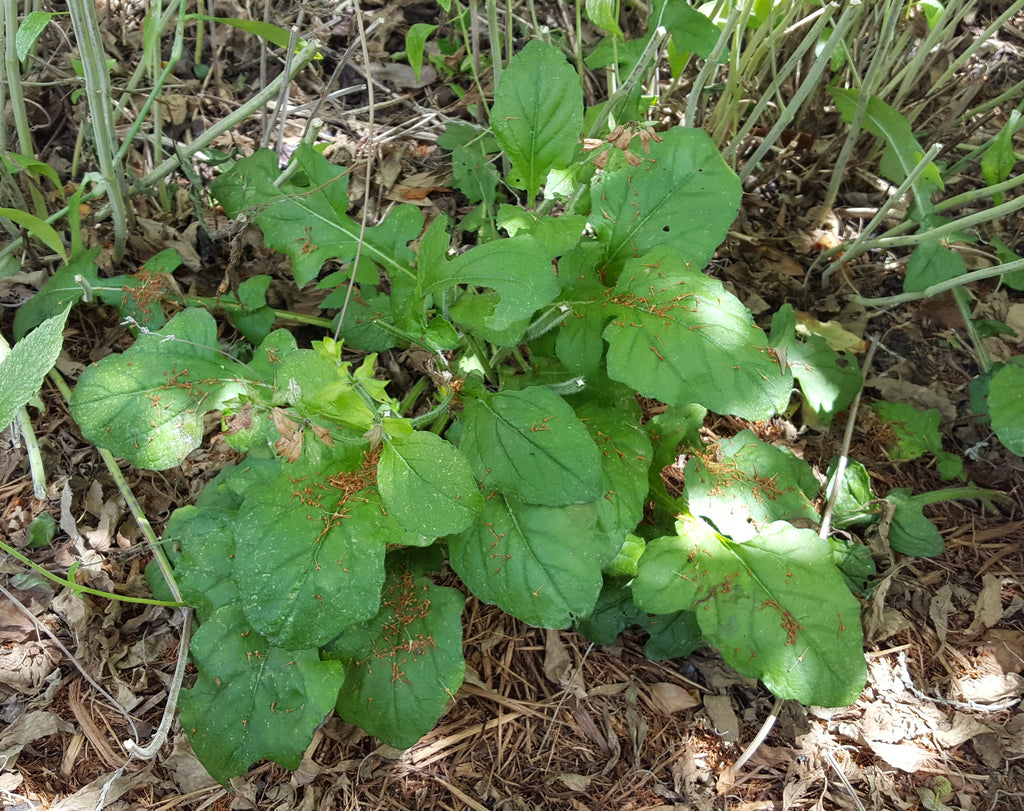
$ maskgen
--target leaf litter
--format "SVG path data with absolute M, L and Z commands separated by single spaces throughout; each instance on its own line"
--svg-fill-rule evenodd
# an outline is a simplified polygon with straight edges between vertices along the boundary
M 869 686 L 853 706 L 836 711 L 784 704 L 773 731 L 739 775 L 730 768 L 773 707 L 771 695 L 706 652 L 663 663 L 644 658 L 641 635 L 627 632 L 616 645 L 593 649 L 576 633 L 535 630 L 470 597 L 465 616 L 466 682 L 435 729 L 406 753 L 382 747 L 372 737 L 332 716 L 317 733 L 295 774 L 265 762 L 232 783 L 233 795 L 208 781 L 179 734 L 152 768 L 133 763 L 105 795 L 110 808 L 358 808 L 645 809 L 918 807 L 967 809 L 1024 807 L 1024 718 L 1018 703 L 1024 689 L 1024 517 L 1016 505 L 998 514 L 975 502 L 946 502 L 927 509 L 946 541 L 943 556 L 902 560 L 888 572 L 866 610 Z M 35 621 L 6 601 L 0 619 L 0 716 L 7 725 L 0 740 L 0 790 L 52 808 L 77 809 L 94 806 L 109 776 L 126 758 L 119 742 L 131 734 L 123 718 L 101 699 L 38 627 L 51 629 L 148 734 L 159 717 L 179 638 L 172 611 L 62 593 L 4 563 L 7 586 Z M 60 397 L 44 388 L 45 411 L 37 421 L 59 482 L 45 502 L 34 501 L 21 450 L 6 442 L 0 449 L 0 531 L 19 545 L 31 520 L 46 510 L 58 515 L 64 534 L 34 559 L 58 572 L 78 561 L 83 582 L 142 595 L 145 550 L 94 450 L 75 435 Z M 935 308 L 908 306 L 872 320 L 889 355 L 868 385 L 870 392 L 940 410 L 946 442 L 978 448 L 967 467 L 970 480 L 1016 495 L 1024 492 L 1021 468 L 968 425 L 955 423 L 970 375 L 944 341 L 955 327 Z M 712 265 L 733 289 L 775 302 L 798 297 L 802 284 L 797 268 L 808 263 L 792 226 L 813 213 L 771 197 L 807 167 L 799 147 L 779 155 L 742 206 L 739 238 L 722 248 Z M 430 161 L 429 138 L 395 136 L 377 144 L 392 176 L 356 176 L 349 193 L 358 200 L 367 182 L 427 207 L 455 208 L 443 166 Z M 189 471 L 133 472 L 131 484 L 152 522 L 162 526 L 173 507 L 186 504 L 228 458 L 213 440 L 189 456 Z M 934 489 L 941 481 L 928 459 L 894 463 L 879 452 L 877 425 L 865 415 L 850 455 L 870 462 L 872 476 L 886 488 Z M 150 209 L 131 248 L 139 261 L 182 240 L 192 214 L 184 204 L 170 216 Z M 85 363 L 104 353 L 117 324 L 75 317 L 64 363 Z M 366 145 L 365 111 L 325 116 L 336 146 L 358 154 Z M 863 328 L 826 297 L 804 323 L 836 322 L 833 334 L 863 337 Z M 831 434 L 814 440 L 793 437 L 790 448 L 811 463 L 827 462 L 838 441 Z M 252 40 L 229 31 L 218 47 L 241 65 L 253 56 Z M 401 105 L 421 106 L 394 92 L 376 118 L 401 133 Z M 184 281 L 199 285 L 219 282 L 187 248 Z M 880 263 L 857 279 L 860 291 L 884 290 L 891 267 Z M 847 209 L 829 232 L 848 240 L 863 221 Z M 722 436 L 772 427 L 723 419 Z M 246 261 L 253 272 L 274 260 L 256 245 Z M 322 87 L 296 87 L 294 105 L 319 98 Z M 834 137 L 826 125 L 813 135 L 825 156 Z M 230 102 L 198 97 L 196 107 L 211 113 Z M 325 17 L 335 37 L 351 24 L 345 17 Z M 235 135 L 244 146 L 260 125 L 252 121 Z M 1005 312 L 1016 325 L 1022 303 L 1011 302 Z M 866 178 L 864 200 L 873 203 L 875 178 Z M 397 74 L 395 90 L 417 89 Z M 1011 53 L 1020 49 L 1011 36 L 1003 44 Z M 378 38 L 375 52 L 391 52 Z

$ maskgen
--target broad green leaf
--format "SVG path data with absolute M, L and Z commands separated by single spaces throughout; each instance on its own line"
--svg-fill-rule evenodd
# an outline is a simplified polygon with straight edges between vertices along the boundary
M 1000 441 L 1010 450 L 1019 456 L 1024 456 L 1024 368 L 1014 364 L 1007 364 L 997 371 L 991 380 L 988 401 L 989 411 L 993 429 Z
M 302 172 L 280 188 L 273 186 L 280 173 L 277 154 L 270 150 L 261 150 L 239 161 L 229 170 L 211 183 L 211 191 L 232 218 L 252 209 L 268 246 L 291 257 L 296 283 L 301 287 L 316 277 L 325 262 L 333 258 L 346 262 L 354 260 L 360 237 L 360 225 L 348 217 L 347 171 L 331 164 L 310 146 L 301 144 L 293 157 Z M 379 264 L 389 273 L 410 275 L 411 252 L 406 244 L 420 235 L 423 215 L 412 205 L 398 206 L 381 224 L 366 229 L 361 255 Z
M 44 220 L 26 211 L 8 208 L 0 208 L 0 217 L 4 217 L 25 228 L 28 232 L 61 258 L 64 262 L 68 261 L 67 254 L 60 236 L 53 227 Z
M 425 431 L 417 431 L 406 437 L 395 436 L 385 440 L 377 471 L 377 481 L 385 508 L 407 529 L 428 536 L 442 536 L 467 529 L 482 508 L 482 497 L 465 456 L 452 445 L 435 434 Z
M 345 671 L 345 685 L 338 698 L 336 708 L 341 717 L 392 746 L 404 749 L 413 745 L 432 728 L 462 683 L 465 666 L 462 651 L 462 615 L 465 599 L 456 589 L 438 586 L 405 570 L 389 575 L 384 587 L 379 613 L 369 621 L 349 629 L 331 646 L 325 656 L 342 661 Z
M 877 570 L 869 548 L 862 544 L 832 534 L 828 540 L 832 553 L 832 560 L 843 576 L 844 581 L 853 593 L 862 597 L 869 596 L 873 588 L 871 580 L 877 575 Z
M 552 507 L 528 504 L 495 491 L 485 499 L 483 512 L 471 528 L 448 538 L 450 565 L 476 596 L 535 626 L 566 629 L 576 618 L 590 615 L 602 587 L 602 569 L 615 555 L 621 543 L 597 529 L 597 509 L 594 503 Z
M 719 649 L 727 663 L 748 677 L 760 678 L 776 696 L 824 706 L 845 706 L 856 700 L 864 686 L 866 675 L 858 604 L 833 563 L 830 547 L 811 530 L 795 528 L 786 522 L 776 522 L 746 543 L 733 543 L 720 536 L 698 519 L 682 516 L 677 523 L 677 536 L 652 540 L 640 560 L 638 576 L 633 583 L 634 599 L 647 611 L 665 613 L 677 610 L 693 610 L 704 637 Z
M 870 477 L 864 465 L 854 459 L 848 459 L 842 480 L 838 485 L 838 492 L 836 496 L 832 519 L 832 524 L 838 529 L 872 524 L 878 519 L 879 507 L 871 490 Z M 839 458 L 834 456 L 830 462 L 826 477 L 830 488 L 825 495 L 831 494 L 831 488 L 836 486 L 834 480 Z
M 512 205 L 503 205 L 498 209 L 497 226 L 507 231 L 510 237 L 520 234 L 530 234 L 546 247 L 550 258 L 562 256 L 578 244 L 586 227 L 586 218 L 581 215 L 561 214 L 557 216 L 544 215 Z
M 650 636 L 644 648 L 645 655 L 654 661 L 687 656 L 704 643 L 693 611 L 682 611 L 664 615 L 650 615 L 635 605 L 630 587 L 606 582 L 592 614 L 574 623 L 574 629 L 596 644 L 610 645 L 615 643 L 619 634 L 628 627 L 638 626 Z
M 640 393 L 673 406 L 696 402 L 720 414 L 733 414 L 748 419 L 766 419 L 786 406 L 793 385 L 790 370 L 782 368 L 764 333 L 754 325 L 749 311 L 718 282 L 685 265 L 670 254 L 660 257 L 650 255 L 627 263 L 615 288 L 609 292 L 606 310 L 613 319 L 602 333 L 608 344 L 607 364 L 609 377 L 634 387 Z
M 420 273 L 419 282 L 421 295 L 429 295 L 460 285 L 468 285 L 491 288 L 500 298 L 486 324 L 494 330 L 506 329 L 515 322 L 527 319 L 537 310 L 552 301 L 559 291 L 554 269 L 543 245 L 528 234 L 513 238 L 503 239 L 477 246 L 449 261 L 443 260 L 443 253 L 421 246 Z M 431 225 L 427 233 L 433 237 L 432 246 L 440 241 L 444 225 Z
M 206 310 L 190 308 L 178 314 L 160 332 L 141 334 L 135 344 L 124 353 L 111 355 L 85 370 L 73 392 L 70 403 L 72 414 L 87 439 L 140 467 L 159 471 L 174 466 L 202 443 L 204 414 L 217 409 L 244 390 L 244 380 L 249 374 L 247 368 L 220 353 L 216 322 Z
M 598 501 L 599 524 L 604 531 L 621 542 L 641 522 L 648 493 L 648 470 L 654 453 L 649 438 L 640 426 L 640 415 L 633 411 L 603 409 L 587 405 L 579 409 L 577 415 L 584 423 L 601 454 L 601 467 L 604 486 L 604 497 Z
M 888 536 L 889 546 L 895 551 L 908 555 L 924 557 L 931 557 L 941 554 L 944 549 L 944 540 L 934 524 L 924 515 L 923 508 L 928 501 L 927 495 L 915 497 L 909 488 L 894 488 L 887 494 L 886 499 L 894 508 L 892 521 L 889 527 Z
M 287 650 L 270 644 L 251 627 L 236 603 L 219 608 L 197 631 L 189 650 L 200 674 L 194 686 L 180 694 L 180 720 L 193 749 L 210 775 L 224 785 L 234 776 L 244 774 L 254 762 L 268 758 L 289 769 L 297 769 L 316 729 L 331 711 L 344 680 L 343 669 L 338 662 L 321 661 L 317 649 Z
M 913 133 L 910 123 L 903 115 L 877 97 L 873 96 L 868 101 L 863 126 L 866 131 L 884 140 L 888 149 L 882 163 L 883 170 L 891 180 L 898 184 L 903 182 L 911 171 L 924 157 L 924 152 Z M 932 161 L 913 185 L 914 205 L 918 219 L 922 219 L 931 209 L 931 197 L 934 191 L 944 189 L 939 169 Z M 859 101 L 859 90 L 830 87 L 829 90 L 845 122 L 851 123 L 854 119 Z
M 673 48 L 677 53 L 692 51 L 705 60 L 709 57 L 721 35 L 719 28 L 706 16 L 695 8 L 686 3 L 674 2 L 674 0 L 655 0 L 648 24 L 649 36 L 658 25 L 663 25 L 671 35 Z M 721 55 L 723 60 L 728 58 L 728 50 Z
M 272 280 L 270 274 L 262 274 L 243 281 L 239 286 L 238 291 L 239 302 L 245 309 L 228 311 L 231 321 L 247 340 L 254 344 L 259 344 L 270 332 L 276 319 L 276 315 L 266 302 L 266 293 Z
M 31 11 L 24 19 L 18 27 L 15 39 L 17 57 L 19 61 L 25 60 L 28 54 L 55 14 L 55 12 Z
M 376 458 L 368 454 L 354 463 L 339 442 L 333 451 L 341 458 L 324 458 L 318 465 L 304 460 L 283 468 L 275 480 L 251 489 L 235 523 L 237 582 L 246 584 L 239 599 L 246 616 L 256 630 L 275 644 L 294 649 L 322 646 L 351 624 L 364 621 L 377 614 L 384 575 L 385 543 L 405 541 L 406 533 L 384 510 L 375 488 Z
M 711 138 L 702 130 L 676 127 L 664 133 L 663 141 L 650 143 L 650 152 L 639 167 L 606 173 L 597 180 L 590 195 L 594 205 L 588 221 L 606 248 L 606 262 L 610 272 L 617 273 L 630 258 L 637 257 L 657 248 L 677 253 L 694 271 L 704 268 L 724 239 L 739 210 L 741 191 L 739 179 L 723 160 Z
M 530 324 L 530 318 L 526 317 L 516 320 L 507 322 L 503 319 L 496 319 L 495 315 L 502 306 L 503 298 L 493 291 L 486 290 L 479 293 L 472 289 L 463 293 L 449 309 L 449 314 L 453 322 L 477 339 L 501 347 L 514 347 L 522 341 Z
M 799 383 L 807 406 L 821 423 L 827 427 L 835 416 L 850 405 L 862 386 L 862 376 L 854 355 L 835 351 L 822 336 L 810 335 L 803 342 L 797 339 L 795 315 L 792 306 L 787 303 L 773 315 L 771 327 L 771 343 L 773 347 L 785 350 L 788 368 Z
M 568 314 L 565 321 L 557 332 L 555 350 L 557 356 L 570 372 L 587 377 L 597 374 L 605 350 L 605 346 L 602 334 L 607 318 L 603 309 L 595 307 L 583 307 L 579 310 Z
M 420 80 L 425 44 L 428 37 L 439 26 L 425 23 L 415 23 L 409 27 L 405 40 L 405 49 L 409 63 L 413 70 L 418 83 Z
M 604 567 L 603 574 L 609 578 L 632 578 L 636 573 L 636 564 L 646 545 L 645 540 L 630 532 L 625 538 L 615 558 Z
M 466 197 L 469 203 L 482 202 L 488 210 L 492 210 L 496 200 L 496 192 L 499 179 L 498 172 L 482 151 L 476 147 L 455 146 L 451 156 L 453 177 L 455 185 Z
M 962 472 L 962 460 L 956 455 L 943 451 L 941 434 L 939 430 L 941 415 L 937 409 L 920 410 L 908 404 L 882 401 L 873 404 L 872 408 L 890 427 L 898 440 L 891 452 L 893 460 L 911 460 L 919 458 L 930 451 L 937 459 L 937 468 L 944 479 L 959 476 Z
M 629 627 L 642 624 L 648 615 L 634 604 L 631 591 L 628 587 L 610 583 L 606 583 L 600 594 L 593 611 L 589 616 L 578 619 L 574 624 L 574 629 L 596 645 L 613 645 L 622 631 Z
M 462 419 L 464 426 L 460 446 L 486 491 L 496 489 L 529 503 L 552 506 L 595 501 L 604 493 L 600 452 L 571 407 L 558 395 L 545 387 L 533 387 L 519 391 L 508 391 L 467 400 Z
M 13 421 L 21 408 L 39 393 L 43 379 L 55 363 L 63 345 L 63 329 L 72 305 L 68 304 L 62 312 L 48 319 L 9 349 L 5 340 L 0 335 L 0 430 L 6 429 Z
M 919 292 L 932 285 L 962 276 L 966 271 L 966 266 L 963 258 L 959 253 L 945 246 L 938 239 L 918 245 L 912 253 L 908 262 L 907 273 L 904 279 L 903 288 L 905 292 Z
M 617 16 L 619 0 L 588 0 L 584 10 L 587 18 L 596 25 L 606 31 L 620 38 L 624 35 L 618 23 Z
M 644 648 L 645 655 L 652 660 L 663 660 L 687 656 L 705 644 L 695 613 L 696 612 L 686 610 L 664 615 L 649 615 L 647 620 L 641 627 L 649 633 L 649 638 Z
M 188 505 L 174 510 L 161 539 L 166 544 L 180 544 L 181 552 L 175 566 L 175 575 L 184 601 L 195 609 L 198 621 L 204 622 L 218 609 L 238 603 L 239 589 L 234 578 L 235 541 L 233 525 L 238 515 L 238 511 L 209 506 L 201 509 Z
M 773 521 L 801 519 L 816 523 L 819 517 L 812 503 L 819 489 L 819 483 L 810 467 L 787 450 L 762 442 L 748 428 L 732 438 L 722 440 L 717 447 L 692 455 L 685 467 L 686 499 L 690 511 L 712 524 L 723 534 L 739 542 L 749 541 Z
M 30 156 L 12 152 L 7 152 L 0 155 L 4 167 L 12 174 L 24 171 L 33 176 L 48 178 L 53 184 L 62 197 L 64 192 L 60 177 L 54 168 L 47 163 Z M 27 20 L 37 14 L 44 16 L 48 18 L 53 15 L 43 12 L 33 12 L 28 15 Z
M 551 168 L 567 166 L 577 148 L 583 125 L 583 100 L 579 76 L 556 47 L 535 38 L 513 57 L 499 80 L 491 113 L 491 125 L 500 145 L 512 164 L 511 184 L 527 191 L 532 201 Z

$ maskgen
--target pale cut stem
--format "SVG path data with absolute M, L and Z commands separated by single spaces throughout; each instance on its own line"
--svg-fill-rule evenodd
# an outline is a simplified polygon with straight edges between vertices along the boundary
M 827 286 L 832 275 L 838 268 L 858 257 L 870 248 L 868 235 L 873 233 L 895 203 L 904 197 L 931 163 L 933 159 L 941 150 L 941 144 L 935 144 L 929 149 L 896 190 L 882 204 L 868 225 L 862 229 L 860 234 L 852 244 L 823 253 L 811 266 L 808 277 L 827 259 L 842 251 L 842 258 L 826 269 L 822 276 L 822 286 Z
M 109 208 L 113 219 L 114 233 L 113 262 L 118 265 L 123 258 L 127 240 L 128 210 L 125 201 L 125 178 L 121 167 L 114 159 L 114 150 L 117 140 L 113 122 L 109 75 L 94 3 L 90 0 L 69 0 L 68 6 L 78 46 L 83 70 L 86 96 L 94 133 L 94 145 L 101 173 L 105 181 Z
M 832 18 L 833 6 L 828 6 L 815 13 L 818 18 L 810 31 L 803 37 L 799 46 L 779 72 L 776 82 L 780 84 L 790 76 L 800 63 L 804 55 L 813 45 L 819 41 L 819 36 L 822 30 Z M 737 131 L 732 141 L 725 150 L 726 157 L 734 154 L 769 104 L 771 99 L 770 94 L 764 94 L 757 103 L 744 123 Z
M 850 407 L 839 457 L 835 471 L 826 489 L 827 497 L 826 507 L 823 512 L 818 536 L 823 540 L 827 539 L 831 529 L 831 521 L 839 491 L 848 463 L 849 453 L 863 390 L 863 382 Z M 876 340 L 873 336 L 861 370 L 862 381 L 867 379 L 878 345 Z
M 890 50 L 886 45 L 893 36 L 899 16 L 894 6 L 903 4 L 901 0 L 897 3 L 890 2 L 886 11 L 879 42 L 864 77 L 859 91 L 857 108 L 832 172 L 830 182 L 821 209 L 819 225 L 829 213 L 839 191 L 839 186 L 845 174 L 846 166 L 852 156 L 856 142 L 860 135 L 868 106 L 876 84 L 879 80 L 883 64 L 888 63 Z
M 17 0 L 3 0 L 2 12 L 3 16 L 4 46 L 3 62 L 11 112 L 19 144 L 19 150 L 22 154 L 34 157 L 34 152 L 30 126 L 21 85 L 21 70 L 16 51 L 16 36 L 18 28 L 18 13 Z M 6 148 L 6 144 L 1 142 L 2 147 Z
M 282 73 L 263 89 L 243 105 L 220 121 L 216 127 L 211 127 L 194 140 L 181 146 L 175 155 L 171 156 L 131 187 L 131 193 L 143 191 L 164 178 L 178 167 L 180 161 L 190 159 L 200 152 L 221 135 L 237 126 L 276 95 L 282 82 L 290 81 L 315 58 L 320 44 L 311 40 L 296 57 L 290 74 Z M 23 240 L 18 238 L 7 245 L 0 253 L 0 261 L 22 246 Z M 68 215 L 68 210 L 66 206 L 46 219 L 48 223 L 52 224 Z M 101 209 L 97 213 L 97 218 L 102 219 L 110 214 L 109 206 Z
M 1016 261 L 968 273 L 961 276 L 932 285 L 922 290 L 885 297 L 869 298 L 856 295 L 848 297 L 848 301 L 854 304 L 867 307 L 886 307 L 911 301 L 929 298 L 943 292 L 967 285 L 975 282 L 997 277 L 1024 269 L 1024 258 Z
M 766 154 L 774 145 L 812 91 L 818 88 L 820 80 L 831 58 L 833 52 L 846 35 L 847 31 L 860 14 L 860 4 L 850 4 L 843 10 L 829 39 L 815 60 L 804 81 L 796 91 L 788 107 L 780 113 L 779 118 L 754 153 L 746 162 L 738 174 L 741 181 L 749 177 Z
M 951 63 L 939 79 L 933 83 L 933 87 L 940 87 L 952 77 L 990 38 L 999 29 L 1020 10 L 1024 7 L 1024 0 L 1017 0 L 1009 7 L 980 34 L 974 38 L 970 46 Z

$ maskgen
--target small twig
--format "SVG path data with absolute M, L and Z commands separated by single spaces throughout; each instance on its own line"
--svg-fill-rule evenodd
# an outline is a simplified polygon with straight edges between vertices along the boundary
M 829 764 L 839 777 L 846 791 L 853 799 L 856 804 L 859 811 L 866 811 L 866 810 L 852 786 L 828 750 L 824 750 L 824 755 Z
M 344 301 L 338 317 L 338 322 L 333 339 L 338 340 L 341 330 L 354 289 L 355 281 L 363 247 L 369 212 L 371 177 L 374 153 L 375 99 L 374 83 L 372 78 L 370 58 L 366 42 L 366 30 L 363 23 L 361 6 L 358 0 L 353 0 L 355 11 L 354 17 L 357 24 L 366 74 L 368 105 L 368 130 L 364 144 L 367 152 L 366 173 L 359 234 L 354 258 L 351 264 L 351 271 Z
M 819 537 L 826 540 L 830 531 L 830 525 L 835 505 L 845 472 L 848 460 L 848 456 L 863 390 L 863 383 L 855 396 L 850 408 L 839 457 L 836 469 L 827 489 L 828 497 L 819 530 Z M 866 380 L 869 371 L 878 345 L 877 340 L 872 336 L 861 372 L 862 380 Z
M 784 702 L 782 698 L 776 697 L 771 711 L 769 715 L 765 720 L 757 734 L 747 746 L 733 766 L 733 774 L 738 773 L 763 742 L 773 727 Z

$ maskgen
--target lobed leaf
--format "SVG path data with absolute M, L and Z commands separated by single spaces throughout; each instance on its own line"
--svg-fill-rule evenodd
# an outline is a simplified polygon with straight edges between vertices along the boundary
M 348 217 L 347 171 L 331 164 L 310 146 L 302 143 L 292 157 L 302 171 L 298 179 L 275 188 L 274 183 L 281 173 L 276 152 L 261 150 L 241 160 L 211 183 L 211 191 L 232 218 L 251 210 L 264 235 L 265 244 L 291 257 L 295 281 L 301 288 L 316 277 L 327 259 L 353 260 L 362 237 L 362 256 L 382 266 L 389 274 L 410 275 L 411 252 L 406 244 L 420 235 L 423 217 L 414 205 L 402 205 L 395 209 L 384 222 L 360 232 L 360 225 Z

